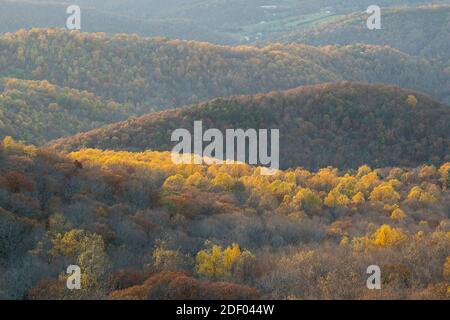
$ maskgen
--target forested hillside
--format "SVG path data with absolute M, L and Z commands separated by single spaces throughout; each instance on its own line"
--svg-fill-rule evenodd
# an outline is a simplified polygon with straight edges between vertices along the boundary
M 365 26 L 368 15 L 363 12 L 352 14 L 336 20 L 286 35 L 281 41 L 289 43 L 294 42 L 316 45 L 348 45 L 357 42 L 378 45 L 387 45 L 409 54 L 423 57 L 434 61 L 443 63 L 450 68 L 450 5 L 438 5 L 434 6 L 424 6 L 416 8 L 410 8 L 388 9 L 382 10 L 382 30 L 370 30 Z
M 0 299 L 152 300 L 343 299 L 450 299 L 450 0 L 314 0 L 76 0 L 81 7 L 81 31 L 64 30 L 70 0 L 0 0 Z M 179 136 L 197 152 L 203 148 L 204 160 L 184 149 L 198 164 L 176 164 L 173 152 L 180 129 L 187 129 Z M 382 30 L 367 30 L 367 7 L 374 4 L 382 6 Z M 372 290 L 368 281 L 370 267 L 379 267 L 381 290 Z M 248 157 L 244 160 L 234 155 L 239 162 L 214 162 L 211 158 L 233 157 L 220 147 Z M 201 139 L 194 131 L 194 122 L 202 121 Z M 267 172 L 264 150 L 273 171 Z M 217 129 L 208 140 L 207 129 Z
M 170 140 L 172 131 L 178 128 L 186 128 L 192 131 L 194 121 L 202 120 L 206 129 L 217 128 L 223 131 L 227 128 L 243 129 L 256 128 L 280 128 L 280 160 L 283 168 L 301 166 L 315 169 L 330 165 L 342 168 L 354 168 L 365 163 L 377 166 L 395 165 L 414 166 L 422 162 L 437 162 L 448 161 L 450 142 L 450 108 L 434 101 L 428 96 L 396 87 L 347 82 L 302 87 L 284 92 L 276 92 L 251 96 L 242 96 L 226 99 L 216 99 L 206 103 L 182 109 L 150 114 L 56 141 L 53 146 L 61 150 L 76 150 L 83 147 L 122 150 L 171 150 L 175 144 Z
M 414 58 L 395 50 L 370 46 L 350 46 L 342 48 L 331 47 L 317 48 L 301 45 L 271 45 L 263 48 L 218 46 L 205 43 L 158 38 L 150 39 L 129 35 L 118 35 L 111 37 L 101 34 L 91 34 L 50 29 L 25 31 L 0 36 L 0 75 L 25 79 L 46 80 L 56 85 L 89 91 L 101 97 L 121 103 L 132 103 L 151 110 L 151 106 L 163 108 L 180 106 L 217 97 L 239 94 L 248 94 L 288 89 L 302 85 L 341 80 L 352 80 L 389 83 L 426 92 L 443 101 L 450 101 L 450 73 L 442 70 L 440 66 L 432 64 L 423 59 Z
M 47 150 L 24 146 L 6 138 L 0 145 L 0 297 L 11 299 L 247 299 L 251 298 L 304 299 L 447 299 L 450 268 L 449 178 L 450 162 L 437 167 L 425 165 L 415 169 L 389 168 L 376 169 L 365 166 L 344 173 L 330 167 L 313 172 L 301 168 L 280 172 L 273 176 L 260 176 L 259 169 L 244 165 L 173 165 L 169 153 L 150 152 L 136 153 L 93 150 L 82 150 L 63 157 Z M 375 261 L 383 269 L 383 290 L 371 291 L 366 288 L 366 268 Z M 79 265 L 83 269 L 82 290 L 66 289 L 64 269 L 71 264 Z
M 46 81 L 33 81 L 4 78 L 0 80 L 0 134 L 1 138 L 8 136 L 34 144 L 42 144 L 54 139 L 90 130 L 106 124 L 126 119 L 131 115 L 143 114 L 138 109 L 131 105 L 119 104 L 112 101 L 104 101 L 89 92 L 66 88 L 61 88 L 53 85 Z

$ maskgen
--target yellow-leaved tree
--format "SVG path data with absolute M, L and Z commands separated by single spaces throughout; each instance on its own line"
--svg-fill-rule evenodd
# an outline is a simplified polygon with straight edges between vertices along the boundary
M 399 199 L 400 201 L 400 194 L 396 191 L 391 183 L 385 182 L 374 188 L 374 189 L 370 194 L 370 200 L 373 201 L 377 202 L 377 201 L 385 203 L 396 203 Z
M 231 276 L 238 271 L 239 267 L 250 259 L 253 259 L 253 255 L 247 250 L 242 250 L 238 244 L 234 243 L 230 246 L 228 246 L 224 249 L 220 246 L 211 243 L 208 240 L 205 244 L 207 248 L 197 253 L 196 260 L 196 270 L 199 274 L 213 279 L 226 278 Z
M 383 224 L 380 228 L 376 230 L 372 237 L 372 243 L 377 246 L 384 247 L 394 246 L 403 242 L 407 239 L 407 235 L 399 228 L 393 228 L 387 224 Z
M 405 215 L 404 211 L 397 207 L 397 208 L 394 209 L 391 214 L 391 219 L 393 220 L 400 221 L 406 218 L 406 213 Z
M 406 202 L 413 204 L 420 205 L 418 204 L 426 205 L 433 204 L 438 202 L 438 199 L 432 194 L 424 190 L 418 186 L 414 186 L 410 191 L 406 200 Z
M 227 173 L 219 172 L 212 181 L 213 186 L 221 190 L 227 190 L 227 191 L 232 189 L 236 182 L 234 178 Z
M 104 241 L 100 235 L 80 229 L 74 229 L 63 234 L 58 234 L 52 241 L 53 247 L 50 252 L 54 256 L 64 256 L 71 263 L 78 265 L 81 270 L 81 289 L 76 292 L 79 298 L 98 298 L 103 295 L 108 286 L 107 278 L 111 268 L 110 262 L 106 253 Z M 66 278 L 65 273 L 59 277 Z

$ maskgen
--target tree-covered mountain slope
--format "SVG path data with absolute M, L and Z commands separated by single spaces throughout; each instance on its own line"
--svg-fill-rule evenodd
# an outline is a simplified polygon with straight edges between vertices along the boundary
M 312 45 L 345 45 L 357 43 L 380 45 L 386 45 L 400 50 L 411 55 L 420 56 L 444 64 L 450 69 L 450 5 L 429 5 L 410 8 L 382 9 L 381 22 L 382 30 L 369 30 L 366 25 L 368 15 L 363 12 L 348 15 L 333 21 L 302 30 L 290 33 L 281 38 L 283 42 L 289 43 L 293 42 L 306 43 Z
M 301 45 L 271 45 L 261 48 L 246 46 L 233 47 L 212 45 L 207 43 L 156 38 L 151 39 L 130 35 L 118 35 L 111 37 L 101 34 L 84 33 L 50 29 L 25 31 L 0 36 L 0 76 L 37 80 L 46 80 L 56 85 L 89 91 L 101 97 L 121 103 L 132 103 L 151 110 L 153 106 L 160 109 L 184 105 L 213 98 L 241 94 L 250 94 L 289 89 L 299 86 L 341 80 L 381 82 L 427 92 L 441 101 L 450 101 L 450 73 L 423 59 L 412 57 L 393 49 L 356 45 L 341 48 L 331 47 L 318 48 Z
M 123 150 L 172 150 L 171 133 L 177 128 L 186 128 L 192 131 L 194 121 L 202 119 L 204 128 L 232 129 L 280 129 L 280 161 L 283 168 L 297 166 L 316 168 L 332 165 L 341 168 L 353 168 L 365 163 L 382 166 L 397 165 L 412 166 L 422 162 L 441 162 L 448 159 L 450 142 L 450 110 L 449 106 L 438 103 L 426 95 L 392 86 L 347 82 L 333 83 L 301 87 L 283 92 L 215 99 L 206 103 L 179 109 L 150 114 L 56 141 L 53 146 L 63 150 L 76 150 L 84 147 L 93 148 Z
M 15 139 L 38 145 L 54 139 L 90 130 L 106 124 L 126 119 L 131 115 L 143 114 L 139 109 L 129 104 L 119 104 L 112 101 L 103 100 L 91 93 L 68 88 L 62 88 L 51 84 L 47 81 L 34 81 L 9 78 L 1 78 L 0 83 L 0 138 L 11 136 Z
M 5 299 L 240 299 L 406 299 L 448 299 L 448 257 L 450 253 L 449 195 L 450 179 L 450 163 L 435 166 L 425 165 L 415 168 L 371 168 L 365 165 L 346 172 L 332 168 L 310 171 L 300 167 L 270 176 L 261 176 L 258 168 L 245 165 L 173 165 L 169 152 L 133 152 L 86 149 L 63 156 L 51 150 L 25 146 L 8 138 L 0 142 L 0 298 Z M 382 291 L 375 293 L 366 287 L 366 269 L 375 260 L 386 276 Z M 79 290 L 67 290 L 65 274 L 68 265 L 78 265 L 83 271 L 84 286 Z M 330 278 L 317 287 L 318 278 Z

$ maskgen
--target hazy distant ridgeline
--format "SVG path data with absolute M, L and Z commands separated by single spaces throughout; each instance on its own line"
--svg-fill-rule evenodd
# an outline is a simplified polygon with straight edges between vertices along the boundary
M 375 4 L 370 0 L 348 0 L 344 1 L 328 0 L 318 0 L 314 1 L 306 0 L 279 0 L 271 2 L 264 0 L 110 0 L 79 0 L 75 3 L 81 6 L 83 14 L 83 31 L 116 33 L 120 32 L 135 33 L 146 36 L 153 36 L 158 35 L 191 40 L 200 40 L 223 44 L 239 43 L 243 36 L 248 35 L 245 28 L 263 23 L 290 24 L 287 20 L 292 19 L 295 24 L 306 16 L 327 11 L 337 14 L 346 14 L 356 11 L 364 11 L 370 5 Z M 16 31 L 21 28 L 42 27 L 63 27 L 65 23 L 65 7 L 73 3 L 67 0 L 1 0 L 2 12 L 0 12 L 0 31 Z M 376 4 L 380 6 L 411 5 L 426 3 L 449 3 L 448 0 L 439 1 L 421 0 L 379 0 Z M 266 36 L 275 32 L 270 28 L 263 28 L 262 36 Z
M 330 165 L 340 168 L 355 168 L 365 163 L 378 166 L 411 166 L 423 162 L 436 162 L 449 161 L 450 131 L 448 124 L 450 120 L 450 108 L 433 101 L 430 97 L 397 87 L 356 83 L 339 82 L 337 83 L 302 87 L 284 92 L 275 92 L 250 96 L 241 96 L 224 99 L 217 99 L 196 106 L 150 114 L 136 119 L 132 119 L 57 141 L 52 145 L 61 150 L 76 150 L 82 148 L 94 148 L 139 151 L 150 149 L 159 150 L 171 150 L 176 143 L 170 141 L 172 131 L 179 128 L 186 128 L 192 131 L 193 121 L 202 120 L 205 128 L 218 128 L 223 131 L 228 128 L 256 129 L 261 128 L 280 128 L 280 160 L 282 168 L 298 166 L 309 168 L 318 168 Z M 418 101 L 416 105 L 407 103 L 408 95 L 415 95 Z
M 439 6 L 427 6 L 416 8 L 406 8 L 382 10 L 382 30 L 369 30 L 366 26 L 367 15 L 363 13 L 355 13 L 334 21 L 315 26 L 311 28 L 282 36 L 282 41 L 288 43 L 292 42 L 305 43 L 313 45 L 324 45 L 329 44 L 346 45 L 358 42 L 379 45 L 387 45 L 399 49 L 408 54 L 420 56 L 446 64 L 450 69 L 450 6 L 446 5 Z
M 285 50 L 294 56 L 299 56 L 313 61 L 318 64 L 323 68 L 337 75 L 338 77 L 348 81 L 359 80 L 367 81 L 371 83 L 381 83 L 398 85 L 405 88 L 410 88 L 424 91 L 430 94 L 435 98 L 449 104 L 450 102 L 450 69 L 444 70 L 442 66 L 438 63 L 432 62 L 425 59 L 411 56 L 389 46 L 383 46 L 359 44 L 351 44 L 344 46 L 337 46 L 313 47 L 307 45 L 297 44 L 286 45 Z
M 25 31 L 0 36 L 0 76 L 39 80 L 47 80 L 55 85 L 89 91 L 101 97 L 123 103 L 132 103 L 145 106 L 150 110 L 154 107 L 162 109 L 235 94 L 248 94 L 288 89 L 304 85 L 343 80 L 382 82 L 427 92 L 442 101 L 450 101 L 450 78 L 449 73 L 423 59 L 412 57 L 392 49 L 357 45 L 341 48 L 330 47 L 318 48 L 301 45 L 272 45 L 262 48 L 243 46 L 237 47 L 219 46 L 201 42 L 174 40 L 159 38 L 150 39 L 129 35 L 118 35 L 110 37 L 100 33 L 93 34 L 50 29 Z
M 143 36 L 166 36 L 171 38 L 175 38 L 208 41 L 216 43 L 231 43 L 235 40 L 224 33 L 220 33 L 208 28 L 197 21 L 180 18 L 156 19 L 143 19 L 133 16 L 127 15 L 127 12 L 110 12 L 99 10 L 90 3 L 86 3 L 82 8 L 82 30 L 85 32 L 106 32 L 111 34 L 122 33 L 136 33 Z M 15 32 L 21 29 L 42 28 L 56 27 L 57 28 L 65 28 L 67 16 L 66 8 L 73 3 L 63 2 L 59 3 L 55 2 L 22 0 L 17 1 L 5 0 L 0 0 L 0 32 Z

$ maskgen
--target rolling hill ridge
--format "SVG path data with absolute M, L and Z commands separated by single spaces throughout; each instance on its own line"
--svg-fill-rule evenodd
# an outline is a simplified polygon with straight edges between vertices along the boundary
M 346 45 L 356 43 L 361 43 L 393 47 L 411 55 L 423 57 L 443 64 L 450 68 L 450 5 L 427 5 L 417 7 L 397 8 L 390 9 L 386 8 L 382 9 L 382 30 L 370 30 L 366 27 L 367 13 L 354 13 L 332 21 L 309 28 L 292 32 L 281 37 L 281 41 L 287 43 L 295 42 L 313 45 Z
M 45 30 L 34 29 L 0 36 L 0 76 L 34 80 L 46 80 L 58 86 L 90 91 L 98 96 L 121 103 L 130 103 L 144 107 L 149 111 L 184 105 L 232 95 L 261 93 L 277 90 L 285 90 L 300 86 L 341 80 L 356 81 L 383 82 L 426 92 L 441 101 L 450 101 L 450 73 L 424 59 L 413 57 L 391 48 L 366 45 L 353 45 L 340 48 L 331 46 L 320 48 L 302 45 L 285 46 L 276 44 L 260 48 L 246 46 L 230 47 L 192 41 L 170 40 L 163 38 L 142 38 L 135 35 L 118 35 L 110 37 L 100 33 L 92 34 L 51 29 Z
M 15 139 L 37 145 L 41 145 L 50 140 L 90 130 L 106 124 L 126 119 L 131 115 L 144 114 L 141 110 L 129 104 L 119 104 L 113 101 L 103 100 L 89 92 L 55 86 L 44 80 L 40 81 L 22 80 L 11 78 L 1 78 L 0 83 L 0 137 L 11 136 Z
M 419 163 L 428 162 L 438 163 L 448 160 L 450 137 L 449 130 L 450 108 L 435 101 L 428 96 L 393 86 L 348 82 L 333 83 L 301 87 L 283 92 L 215 99 L 206 103 L 180 109 L 154 113 L 138 118 L 131 119 L 53 142 L 52 146 L 62 150 L 76 150 L 82 148 L 93 148 L 138 151 L 150 149 L 157 150 L 171 150 L 174 145 L 170 140 L 172 131 L 181 127 L 192 131 L 194 121 L 202 119 L 204 128 L 232 129 L 280 129 L 280 161 L 283 168 L 301 166 L 314 169 L 331 165 L 340 168 L 354 168 L 365 163 L 378 166 L 412 166 Z

